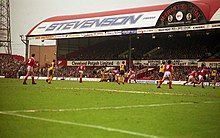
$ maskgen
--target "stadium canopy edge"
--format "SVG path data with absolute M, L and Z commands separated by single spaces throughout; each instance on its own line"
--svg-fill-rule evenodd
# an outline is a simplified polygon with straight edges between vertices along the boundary
M 39 23 L 28 32 L 27 36 L 29 40 L 36 39 L 45 39 L 43 40 L 52 39 L 70 38 L 87 37 L 107 36 L 120 35 L 139 34 L 150 33 L 162 33 L 167 32 L 188 31 L 203 30 L 216 29 L 220 29 L 220 0 L 187 0 L 185 1 L 175 0 L 171 3 L 165 1 L 160 5 L 156 5 L 127 9 L 112 11 L 94 13 L 74 15 L 61 16 L 57 16 L 50 18 L 46 19 Z

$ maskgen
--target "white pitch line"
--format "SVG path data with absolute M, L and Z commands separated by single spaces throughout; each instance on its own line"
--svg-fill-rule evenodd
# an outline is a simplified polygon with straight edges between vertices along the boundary
M 122 90 L 110 89 L 106 89 L 96 88 L 98 89 L 94 88 L 55 88 L 55 89 L 70 90 L 84 90 L 99 91 L 112 92 L 125 93 L 140 94 L 148 94 L 163 95 L 168 95 L 183 96 L 187 96 L 185 95 L 190 96 L 195 96 L 192 94 L 187 94 L 175 93 L 159 92 L 154 92 L 138 91 Z
M 131 135 L 138 136 L 146 137 L 151 138 L 158 138 L 158 136 L 151 135 L 142 133 L 136 132 L 125 130 L 113 128 L 96 125 L 88 124 L 74 122 L 64 121 L 50 119 L 38 117 L 29 116 L 25 115 L 17 114 L 13 113 L 5 112 L 0 111 L 0 114 L 15 116 L 25 118 L 37 120 L 49 122 L 64 124 L 69 125 L 81 126 L 83 127 L 94 128 L 103 130 L 113 132 L 117 132 Z
M 214 104 L 212 103 L 216 104 L 214 103 L 220 103 L 220 102 L 210 101 L 206 101 L 203 103 L 210 104 Z
M 140 105 L 131 105 L 125 106 L 127 105 L 123 106 L 112 106 L 98 107 L 82 108 L 65 109 L 38 109 L 22 110 L 6 111 L 2 111 L 0 112 L 15 113 L 25 113 L 42 112 L 60 112 L 77 111 L 94 110 L 107 110 L 114 109 L 114 110 L 130 108 L 137 108 L 154 107 L 168 106 L 179 105 L 191 105 L 196 103 L 190 102 L 182 102 L 180 103 L 170 103 L 156 104 Z M 209 104 L 213 103 L 217 103 L 218 102 L 213 102 L 209 101 L 211 102 L 205 102 L 203 103 Z

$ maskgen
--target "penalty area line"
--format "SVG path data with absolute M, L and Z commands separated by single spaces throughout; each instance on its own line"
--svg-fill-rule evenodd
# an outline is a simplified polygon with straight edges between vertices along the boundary
M 125 93 L 140 94 L 148 94 L 163 95 L 167 95 L 182 96 L 195 96 L 192 94 L 185 94 L 175 93 L 159 92 L 154 92 L 138 91 L 124 90 L 110 89 L 106 89 L 96 88 L 98 89 L 94 88 L 80 88 L 74 87 L 76 88 L 56 88 L 54 89 L 69 90 L 84 90 L 97 91 L 112 92 Z
M 99 129 L 111 132 L 115 132 L 127 134 L 137 136 L 139 136 L 151 138 L 159 138 L 158 136 L 152 135 L 136 132 L 125 130 L 113 128 L 107 127 L 96 125 L 81 123 L 67 121 L 63 121 L 51 119 L 44 118 L 40 117 L 36 117 L 24 115 L 18 114 L 13 113 L 5 112 L 0 111 L 0 114 L 8 115 L 13 116 L 20 117 L 24 118 L 37 120 L 49 122 L 63 124 L 68 125 L 72 125 L 84 127 L 91 128 Z
M 72 108 L 66 109 L 34 109 L 20 110 L 6 111 L 2 111 L 0 112 L 13 113 L 27 113 L 44 112 L 73 112 L 80 111 L 97 110 L 113 110 L 126 109 L 131 108 L 129 109 L 138 108 L 155 107 L 169 106 L 184 105 L 192 105 L 196 103 L 194 102 L 181 102 L 179 103 L 169 103 L 153 104 L 137 105 L 133 105 L 111 106 L 96 107 L 74 108 L 70 109 Z M 207 102 L 203 102 L 201 103 L 208 104 L 215 104 L 219 102 L 205 101 Z

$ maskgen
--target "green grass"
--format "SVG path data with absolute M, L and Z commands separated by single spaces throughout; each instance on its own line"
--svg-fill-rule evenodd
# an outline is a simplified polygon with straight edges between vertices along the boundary
M 107 137 L 111 138 L 120 137 L 142 137 L 141 135 L 152 137 L 192 137 L 220 137 L 220 88 L 213 89 L 212 87 L 206 87 L 205 89 L 198 87 L 174 85 L 172 90 L 169 90 L 167 85 L 162 85 L 162 89 L 157 89 L 155 85 L 145 84 L 130 84 L 120 85 L 113 83 L 85 82 L 81 84 L 77 82 L 69 81 L 53 81 L 50 85 L 43 81 L 38 80 L 36 85 L 31 85 L 28 79 L 28 85 L 22 85 L 22 80 L 12 79 L 0 79 L 0 137 L 78 137 Z M 29 110 L 35 110 L 35 112 L 26 112 Z M 63 111 L 58 111 L 58 109 L 67 109 Z M 142 92 L 140 93 L 131 93 L 133 92 Z M 104 128 L 100 130 L 100 126 Z M 118 92 L 114 90 L 119 90 Z

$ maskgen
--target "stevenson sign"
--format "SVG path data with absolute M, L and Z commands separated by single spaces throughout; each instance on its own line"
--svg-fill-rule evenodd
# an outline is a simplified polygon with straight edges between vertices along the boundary
M 162 11 L 155 11 L 151 12 L 146 12 L 127 14 L 108 16 L 98 17 L 69 20 L 59 21 L 47 22 L 43 22 L 39 25 L 32 31 L 30 35 L 34 35 L 53 34 L 74 33 L 75 32 L 86 32 L 93 31 L 108 30 L 136 28 L 150 27 L 155 26 L 158 19 Z

